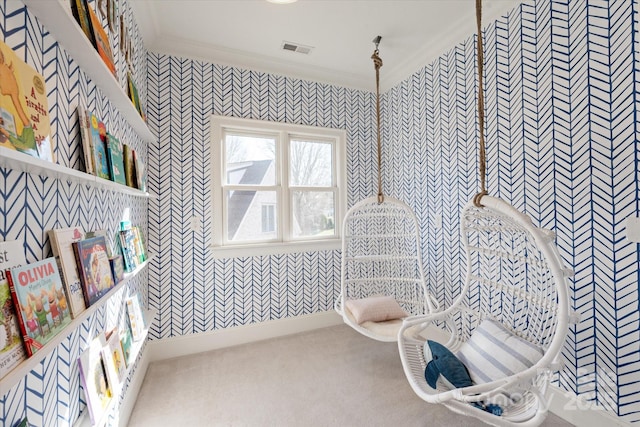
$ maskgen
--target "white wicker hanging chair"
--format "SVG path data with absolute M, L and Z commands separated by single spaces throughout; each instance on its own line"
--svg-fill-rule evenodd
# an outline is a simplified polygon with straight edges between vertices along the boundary
M 562 261 L 555 245 L 553 232 L 535 227 L 529 218 L 498 198 L 483 196 L 481 200 L 483 207 L 477 207 L 472 201 L 464 209 L 461 220 L 461 239 L 467 254 L 467 272 L 464 288 L 451 306 L 441 312 L 405 319 L 399 333 L 398 346 L 404 371 L 414 392 L 425 401 L 432 403 L 442 403 L 454 411 L 476 417 L 490 424 L 509 426 L 538 426 L 546 417 L 547 405 L 544 396 L 551 369 L 558 369 L 557 360 L 567 335 L 569 320 L 569 304 L 566 277 L 573 273 L 562 267 Z M 484 318 L 498 322 L 515 335 L 542 349 L 543 356 L 529 368 L 497 380 L 456 389 L 449 389 L 441 383 L 433 390 L 425 380 L 426 359 L 423 350 L 426 339 L 438 341 L 454 353 L 458 352 Z M 473 406 L 469 402 L 486 402 L 501 396 L 502 415 L 498 416 Z M 510 396 L 521 395 L 521 399 L 505 399 L 504 395 Z
M 560 353 L 565 341 L 570 321 L 567 277 L 574 273 L 565 268 L 554 241 L 555 233 L 534 226 L 531 219 L 501 199 L 488 196 L 485 186 L 484 102 L 482 84 L 481 0 L 476 0 L 478 55 L 478 110 L 480 143 L 479 170 L 482 189 L 464 209 L 461 216 L 461 242 L 467 258 L 466 278 L 460 293 L 451 306 L 440 312 L 405 319 L 399 332 L 398 345 L 404 372 L 414 392 L 426 402 L 443 404 L 456 412 L 475 417 L 489 424 L 503 426 L 538 426 L 546 417 L 548 405 L 544 397 L 551 372 L 560 368 Z M 431 341 L 444 345 L 444 351 Z M 446 381 L 454 378 L 458 385 Z
M 379 88 L 379 72 L 382 62 L 378 55 L 378 47 L 381 37 L 377 36 L 374 40 L 376 48 L 372 56 L 376 73 L 378 183 L 378 195 L 362 200 L 351 207 L 344 218 L 342 226 L 341 292 L 335 303 L 335 310 L 342 316 L 345 323 L 365 336 L 381 341 L 396 342 L 399 329 L 402 324 L 402 319 L 358 321 L 348 307 L 350 302 L 371 300 L 379 296 L 392 297 L 407 315 L 418 315 L 434 312 L 437 308 L 437 301 L 428 295 L 424 277 L 418 223 L 415 215 L 407 204 L 395 198 L 383 195 L 381 177 L 380 103 Z
M 434 302 L 428 296 L 424 278 L 417 220 L 411 208 L 400 200 L 387 196 L 381 204 L 375 196 L 363 200 L 354 205 L 347 213 L 343 222 L 342 233 L 341 293 L 335 304 L 336 311 L 342 316 L 345 323 L 364 335 L 380 341 L 396 342 L 402 319 L 358 323 L 346 306 L 347 300 L 359 300 L 382 295 L 393 297 L 408 315 L 418 315 L 432 312 L 435 308 Z

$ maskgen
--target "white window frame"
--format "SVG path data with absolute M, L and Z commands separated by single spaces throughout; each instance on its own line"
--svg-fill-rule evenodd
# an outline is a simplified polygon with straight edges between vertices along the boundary
M 345 130 L 264 121 L 249 119 L 212 115 L 210 121 L 211 127 L 212 187 L 213 241 L 211 247 L 214 258 L 224 258 L 242 256 L 248 256 L 341 249 L 341 225 L 346 209 L 346 134 Z M 265 191 L 275 190 L 278 198 L 276 213 L 277 238 L 268 242 L 230 242 L 226 240 L 226 205 L 223 188 L 225 170 L 224 165 L 224 151 L 223 136 L 227 130 L 257 134 L 276 135 L 276 181 L 274 186 L 264 186 Z M 336 194 L 335 201 L 334 236 L 319 238 L 296 238 L 292 236 L 291 206 L 292 190 L 306 190 L 310 188 L 299 186 L 289 186 L 289 175 L 288 145 L 291 138 L 308 138 L 314 141 L 324 141 L 333 144 L 333 162 L 335 182 L 331 188 Z

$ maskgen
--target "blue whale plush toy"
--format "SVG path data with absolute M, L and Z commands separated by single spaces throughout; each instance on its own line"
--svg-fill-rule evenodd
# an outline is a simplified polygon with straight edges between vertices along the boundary
M 430 387 L 436 389 L 436 385 L 439 377 L 442 376 L 444 384 L 451 388 L 461 388 L 473 385 L 473 383 L 466 367 L 448 348 L 437 342 L 431 340 L 427 340 L 424 345 L 424 356 L 427 363 L 425 370 L 425 378 Z M 502 410 L 500 406 L 493 404 L 486 405 L 482 402 L 473 402 L 472 405 L 478 408 L 498 416 L 502 415 Z

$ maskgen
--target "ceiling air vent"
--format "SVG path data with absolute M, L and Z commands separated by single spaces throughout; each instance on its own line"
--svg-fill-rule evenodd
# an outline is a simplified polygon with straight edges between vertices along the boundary
M 295 43 L 284 41 L 282 44 L 282 49 L 288 51 L 304 54 L 308 54 L 313 50 L 313 46 L 307 46 L 296 43 Z

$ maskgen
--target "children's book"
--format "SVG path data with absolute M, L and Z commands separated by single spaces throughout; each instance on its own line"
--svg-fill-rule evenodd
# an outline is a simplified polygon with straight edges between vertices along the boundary
M 95 174 L 100 177 L 106 179 L 110 179 L 106 146 L 106 128 L 103 122 L 93 113 L 89 113 L 90 119 L 90 128 L 91 142 L 93 150 L 93 163 L 95 167 Z
M 74 251 L 75 256 L 86 305 L 88 308 L 115 286 L 115 283 L 111 272 L 105 239 L 102 235 L 78 241 L 73 243 Z
M 16 312 L 7 281 L 5 277 L 5 270 L 14 267 L 20 266 L 26 264 L 23 245 L 17 241 L 11 241 L 7 242 L 0 242 L 0 321 L 3 327 L 0 331 L 0 377 L 1 379 L 17 365 L 27 357 L 25 351 L 21 336 Z
M 147 258 L 146 252 L 143 241 L 142 234 L 140 227 L 136 226 L 131 228 L 134 236 L 134 243 L 136 254 L 138 260 L 138 264 L 143 263 Z
M 103 418 L 106 414 L 106 410 L 113 395 L 112 389 L 107 376 L 103 355 L 103 349 L 106 344 L 104 336 L 105 335 L 101 334 L 92 340 L 88 348 L 80 354 L 78 361 L 81 382 L 84 390 L 87 405 L 92 425 L 102 425 Z
M 78 227 L 61 229 L 53 229 L 48 231 L 53 254 L 56 259 L 65 287 L 65 294 L 59 296 L 60 306 L 63 311 L 67 310 L 67 304 L 73 319 L 86 309 L 86 305 L 79 276 L 73 247 L 73 243 L 81 240 L 85 237 L 83 231 Z
M 85 171 L 90 174 L 95 174 L 94 154 L 93 143 L 91 132 L 90 117 L 84 107 L 79 104 L 77 108 L 77 112 L 80 132 L 83 150 L 85 167 Z
M 136 269 L 139 264 L 139 260 L 137 254 L 135 244 L 135 237 L 134 233 L 132 229 L 125 230 L 121 230 L 119 233 L 120 241 L 120 245 L 123 257 L 125 271 L 130 272 Z
M 14 305 L 19 312 L 18 319 L 27 355 L 31 356 L 40 349 L 71 322 L 71 317 L 61 310 L 58 295 L 64 295 L 64 289 L 55 258 L 51 257 L 40 261 L 19 267 L 14 267 L 7 270 L 7 277 Z
M 144 327 L 145 329 L 144 319 L 139 300 L 137 296 L 132 296 L 125 299 L 126 304 L 128 317 L 131 330 L 131 334 L 134 341 L 138 341 L 144 337 Z
M 123 158 L 123 150 L 122 145 L 118 139 L 109 133 L 107 133 L 107 150 L 111 180 L 121 184 L 126 185 L 126 181 Z
M 117 73 L 112 52 L 108 35 L 102 26 L 100 19 L 91 7 L 87 7 L 95 39 L 95 46 L 99 55 L 112 74 L 117 78 Z
M 124 278 L 124 267 L 122 255 L 118 255 L 113 257 L 109 258 L 109 260 L 112 272 L 116 285 L 121 282 Z
M 0 85 L 2 89 L 0 93 L 0 146 L 19 151 L 49 161 L 54 161 L 53 145 L 50 135 L 50 122 L 46 88 L 43 76 L 16 55 L 14 51 L 0 40 Z
M 135 167 L 133 153 L 133 151 L 129 145 L 123 143 L 123 154 L 124 168 L 126 181 L 126 185 L 127 185 L 136 189 L 135 170 L 134 172 Z
M 126 376 L 126 364 L 125 362 L 119 335 L 116 329 L 105 335 L 106 339 L 106 344 L 103 348 L 103 358 L 105 362 L 108 380 L 112 386 L 112 390 L 116 392 L 120 389 Z
M 120 334 L 120 340 L 124 357 L 125 362 L 127 367 L 131 364 L 132 360 L 130 360 L 131 355 L 132 337 L 131 331 L 128 318 L 127 316 L 124 329 Z
M 80 26 L 84 33 L 94 48 L 96 47 L 95 38 L 91 21 L 88 11 L 89 6 L 87 0 L 71 0 L 71 5 L 72 13 L 74 17 Z

